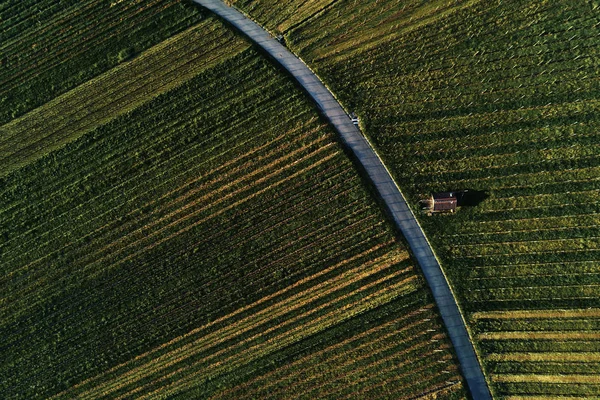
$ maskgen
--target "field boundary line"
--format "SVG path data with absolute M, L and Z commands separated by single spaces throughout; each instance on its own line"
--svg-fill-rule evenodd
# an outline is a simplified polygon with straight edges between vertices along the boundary
M 346 147 L 351 151 L 371 182 L 378 195 L 385 205 L 395 225 L 402 233 L 420 266 L 431 290 L 457 355 L 466 382 L 474 399 L 481 400 L 491 399 L 491 393 L 465 321 L 449 283 L 422 229 L 389 171 L 367 139 L 355 125 L 338 101 L 309 67 L 276 40 L 264 29 L 237 10 L 218 0 L 193 0 L 198 4 L 218 15 L 264 51 L 279 65 L 288 71 L 313 100 L 321 112 L 335 128 Z

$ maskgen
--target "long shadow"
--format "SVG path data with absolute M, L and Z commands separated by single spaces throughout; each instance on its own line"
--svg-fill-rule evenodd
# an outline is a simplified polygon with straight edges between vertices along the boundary
M 477 206 L 482 202 L 490 197 L 487 191 L 483 191 L 471 189 L 465 189 L 457 192 L 457 206 L 462 207 L 473 207 Z

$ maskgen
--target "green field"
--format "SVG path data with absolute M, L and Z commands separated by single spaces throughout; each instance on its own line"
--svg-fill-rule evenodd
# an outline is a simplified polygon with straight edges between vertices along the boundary
M 361 124 L 417 211 L 419 199 L 434 191 L 470 189 L 485 192 L 487 198 L 477 205 L 460 209 L 456 215 L 419 216 L 468 315 L 497 398 L 540 398 L 544 396 L 600 396 L 600 376 L 596 357 L 600 280 L 600 227 L 598 215 L 600 194 L 599 97 L 600 18 L 597 2 L 457 1 L 352 1 L 286 2 L 241 0 L 234 3 L 272 31 L 285 34 L 287 45 L 317 71 L 347 108 L 360 116 Z M 514 310 L 535 312 L 574 311 L 575 317 L 530 319 L 528 315 L 497 320 L 485 313 Z M 564 360 L 556 360 L 555 354 L 564 354 Z
M 337 139 L 299 89 L 286 76 L 211 18 L 73 90 L 8 125 L 15 132 L 28 132 L 26 124 L 48 124 L 53 130 L 27 138 L 55 143 L 56 148 L 39 147 L 27 161 L 12 153 L 5 157 L 15 167 L 0 180 L 0 267 L 1 273 L 0 342 L 0 393 L 6 398 L 282 398 L 464 398 L 466 394 L 450 344 L 426 284 Z M 97 95 L 97 114 L 85 114 L 85 100 Z M 123 105 L 108 90 L 122 80 Z M 49 117 L 61 114 L 83 122 L 69 125 Z M 147 76 L 143 89 L 132 77 Z M 164 57 L 173 53 L 178 56 L 169 64 Z
M 58 95 L 79 85 L 194 24 L 202 19 L 200 9 L 179 0 L 58 0 L 5 0 L 0 5 L 0 123 L 4 123 L 49 101 Z
M 250 46 L 247 43 L 208 19 L 148 49 L 133 60 L 121 64 L 73 89 L 28 113 L 0 127 L 0 177 L 45 155 L 116 117 L 136 108 L 159 94 L 176 87 L 200 72 L 217 64 L 236 50 L 240 51 Z

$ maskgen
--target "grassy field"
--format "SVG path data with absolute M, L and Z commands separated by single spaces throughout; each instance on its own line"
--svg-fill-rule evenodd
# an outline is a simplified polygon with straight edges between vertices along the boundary
M 599 396 L 598 365 L 593 356 L 597 349 L 597 317 L 583 312 L 600 308 L 600 227 L 598 215 L 600 180 L 598 134 L 600 23 L 596 2 L 456 1 L 322 1 L 307 8 L 307 2 L 240 1 L 234 3 L 274 31 L 284 33 L 288 46 L 316 70 L 348 108 L 360 115 L 361 123 L 415 208 L 420 198 L 434 191 L 469 189 L 484 192 L 485 201 L 463 208 L 455 215 L 419 216 L 468 315 L 486 364 L 487 373 L 498 397 L 565 396 Z M 572 317 L 531 320 L 527 315 L 503 319 L 501 324 L 485 312 L 573 312 Z M 557 362 L 554 355 L 564 353 L 566 359 Z
M 61 94 L 129 59 L 146 49 L 199 22 L 202 18 L 199 8 L 180 0 L 169 1 L 165 0 L 60 0 L 6 0 L 0 6 L 0 98 L 0 125 L 43 104 Z
M 121 91 L 136 101 L 134 108 L 107 121 L 83 115 L 95 129 L 80 128 L 79 138 L 4 177 L 0 183 L 0 333 L 1 337 L 0 392 L 7 398 L 258 398 L 371 397 L 375 398 L 466 397 L 452 350 L 425 283 L 333 134 L 301 92 L 281 73 L 241 41 L 232 39 L 219 24 L 209 21 L 175 38 L 198 40 L 197 34 L 212 42 L 211 55 L 188 72 L 196 75 L 172 90 L 150 99 L 139 93 L 135 81 L 128 82 Z M 74 119 L 82 113 L 74 101 L 101 91 L 126 73 L 153 76 L 162 66 L 159 53 L 149 52 L 153 65 L 131 62 L 68 94 Z M 108 96 L 98 103 L 99 114 L 112 105 Z M 182 41 L 181 58 L 196 59 Z M 58 125 L 56 131 L 59 139 L 74 134 Z M 62 105 L 50 103 L 39 110 L 51 110 Z

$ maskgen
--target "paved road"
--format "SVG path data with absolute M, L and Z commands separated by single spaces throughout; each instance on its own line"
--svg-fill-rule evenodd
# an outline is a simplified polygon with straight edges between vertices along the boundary
M 308 67 L 262 28 L 233 8 L 229 7 L 219 0 L 193 0 L 197 3 L 217 14 L 243 33 L 262 48 L 277 62 L 293 75 L 298 82 L 303 86 L 338 132 L 364 168 L 387 207 L 390 214 L 406 239 L 428 282 L 457 354 L 462 371 L 474 399 L 479 400 L 491 399 L 491 395 L 459 309 L 448 282 L 420 226 L 390 174 L 374 150 L 331 93 Z

